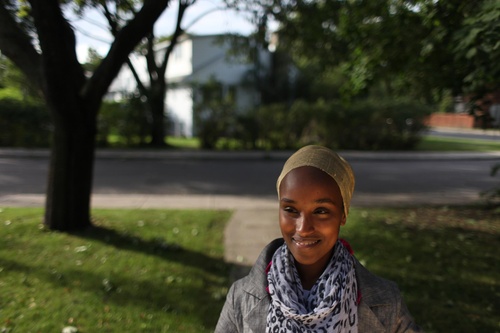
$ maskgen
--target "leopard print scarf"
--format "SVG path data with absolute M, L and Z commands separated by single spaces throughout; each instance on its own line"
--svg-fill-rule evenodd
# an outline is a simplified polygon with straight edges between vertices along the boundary
M 294 260 L 285 243 L 276 251 L 270 265 L 267 277 L 269 283 L 268 288 L 271 298 L 271 303 L 268 314 L 266 332 L 271 333 L 306 332 L 343 332 L 357 333 L 357 286 L 353 259 L 347 248 L 341 241 L 337 241 L 332 258 L 324 272 L 309 292 L 309 296 L 305 297 L 298 274 L 294 264 Z

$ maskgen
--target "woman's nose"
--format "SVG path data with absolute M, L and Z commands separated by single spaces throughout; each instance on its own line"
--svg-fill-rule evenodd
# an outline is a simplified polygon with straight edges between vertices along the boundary
M 313 230 L 313 226 L 312 219 L 304 214 L 303 213 L 297 221 L 296 227 L 296 231 L 300 233 L 307 233 L 312 231 Z

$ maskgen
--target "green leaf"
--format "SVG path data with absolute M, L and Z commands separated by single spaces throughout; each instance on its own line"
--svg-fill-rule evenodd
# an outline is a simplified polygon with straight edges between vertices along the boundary
M 471 48 L 466 54 L 466 58 L 469 59 L 473 58 L 477 53 L 477 48 Z

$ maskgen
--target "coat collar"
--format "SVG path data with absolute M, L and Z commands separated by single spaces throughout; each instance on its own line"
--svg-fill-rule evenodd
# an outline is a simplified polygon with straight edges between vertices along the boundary
M 266 316 L 270 303 L 269 295 L 267 291 L 267 279 L 266 268 L 275 252 L 285 241 L 281 238 L 275 240 L 266 246 L 259 256 L 246 279 L 244 291 L 254 297 L 258 300 L 244 319 L 253 332 L 260 332 L 265 330 Z M 384 292 L 385 288 L 380 288 L 386 283 L 386 281 L 371 273 L 355 258 L 355 264 L 356 276 L 361 294 L 361 301 L 358 308 L 359 324 L 359 328 L 363 328 L 363 325 L 368 324 L 367 329 L 360 330 L 360 332 L 366 331 L 375 332 L 384 332 L 384 328 L 373 311 L 375 307 L 391 305 L 392 295 L 388 295 Z M 255 318 L 261 318 L 263 316 L 263 320 L 255 320 Z
M 254 332 L 264 332 L 267 318 L 267 314 L 270 304 L 270 298 L 267 289 L 268 284 L 267 279 L 266 269 L 271 261 L 276 250 L 283 245 L 284 241 L 281 237 L 268 244 L 260 254 L 246 279 L 245 287 L 244 291 L 253 296 L 258 300 L 250 311 L 249 311 L 244 319 L 249 328 Z M 261 320 L 256 320 L 256 318 L 261 318 Z
M 273 241 L 266 246 L 261 253 L 257 259 L 251 270 L 246 278 L 248 283 L 245 283 L 245 292 L 246 292 L 260 299 L 268 297 L 267 286 L 267 278 L 266 269 L 268 265 L 272 260 L 272 258 L 277 249 L 284 244 L 284 240 L 282 238 L 278 238 Z

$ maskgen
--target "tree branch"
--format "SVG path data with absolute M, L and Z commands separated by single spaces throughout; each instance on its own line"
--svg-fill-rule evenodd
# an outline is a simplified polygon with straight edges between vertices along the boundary
M 184 27 L 184 31 L 187 31 L 199 21 L 209 14 L 213 13 L 214 12 L 222 11 L 226 10 L 226 8 L 220 7 L 214 7 L 202 13 L 193 19 Z
M 182 35 L 184 31 L 181 27 L 182 20 L 185 12 L 187 8 L 196 1 L 188 2 L 184 2 L 181 0 L 179 0 L 179 6 L 176 24 L 175 30 L 172 36 L 170 43 L 167 47 L 158 75 L 165 76 L 166 70 L 167 65 L 171 54 L 178 41 L 180 36 Z
M 151 82 L 158 80 L 158 68 L 155 57 L 155 52 L 154 48 L 155 44 L 155 37 L 152 31 L 148 36 L 146 45 L 147 51 L 145 58 L 146 58 L 148 73 L 150 81 Z
M 145 0 L 142 8 L 130 22 L 117 33 L 115 40 L 111 46 L 110 50 L 84 88 L 81 95 L 98 100 L 102 99 L 112 81 L 116 76 L 124 63 L 127 61 L 129 53 L 133 51 L 135 47 L 141 40 L 145 36 L 152 31 L 155 23 L 158 18 L 168 5 L 171 0 Z M 87 95 L 92 94 L 92 96 Z
M 103 14 L 107 20 L 109 25 L 110 30 L 113 36 L 115 37 L 118 31 L 118 25 L 117 21 L 113 16 L 110 11 L 106 3 L 107 2 L 105 2 L 101 4 L 101 5 L 103 9 Z
M 11 14 L 6 8 L 6 4 L 4 0 L 0 0 L 0 51 L 15 64 L 29 79 L 33 81 L 40 90 L 43 90 L 42 81 L 43 83 L 40 67 L 41 58 L 35 49 L 29 36 L 14 19 Z
M 49 94 L 73 94 L 79 91 L 85 82 L 85 78 L 82 66 L 78 62 L 76 51 L 76 41 L 74 33 L 70 25 L 63 15 L 58 0 L 29 0 L 32 8 L 32 15 L 38 34 L 39 43 L 42 50 L 42 58 L 43 68 L 48 74 L 44 75 L 45 81 L 50 88 L 44 91 Z M 47 95 L 48 101 L 53 102 L 58 100 L 56 96 Z M 64 80 L 65 77 L 71 77 L 73 80 Z
M 127 64 L 135 79 L 137 84 L 137 86 L 141 94 L 149 98 L 148 90 L 146 89 L 132 63 L 130 60 L 130 58 L 127 59 Z

